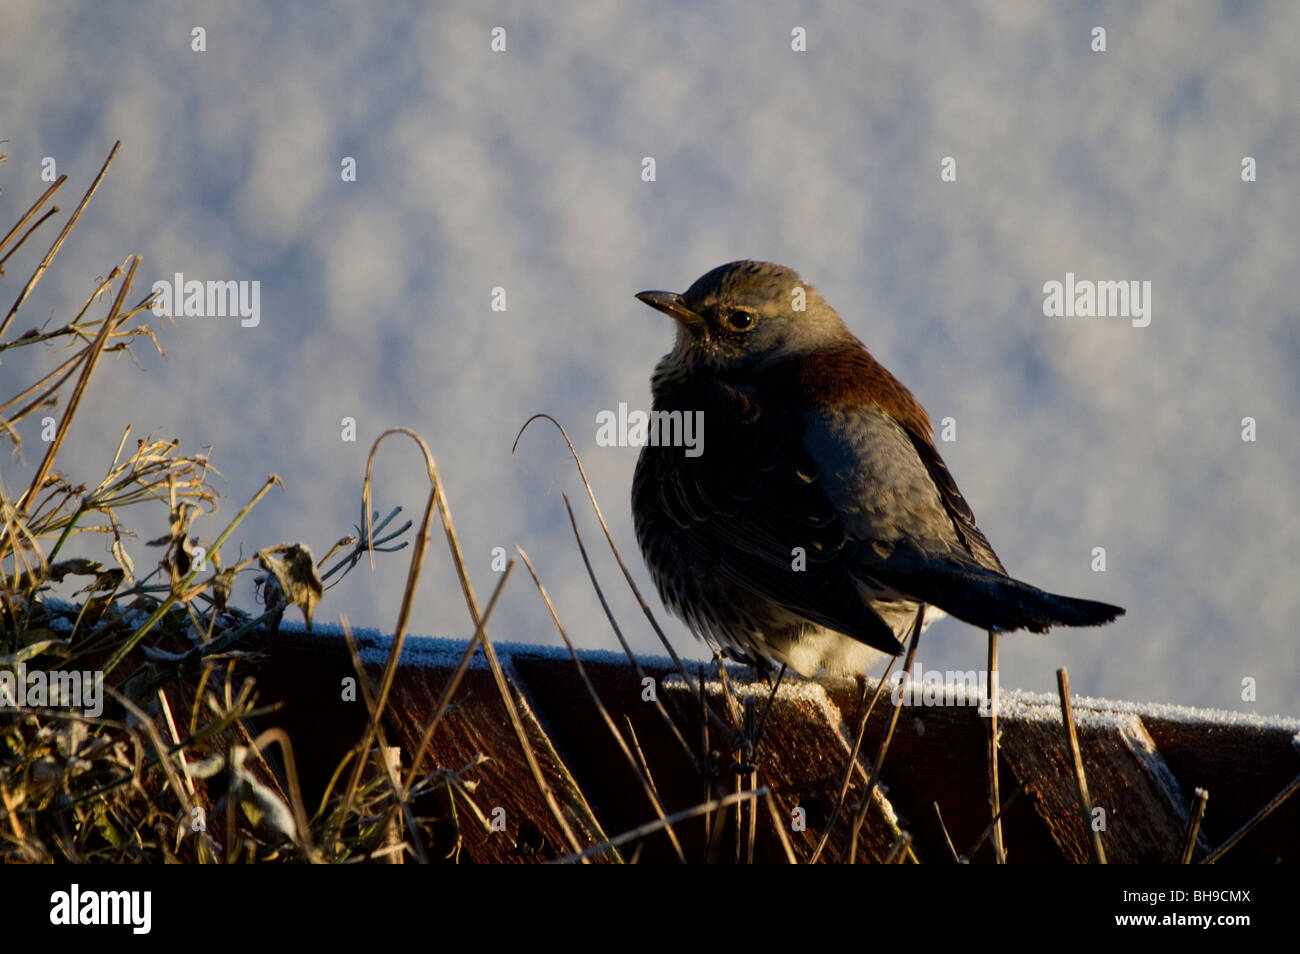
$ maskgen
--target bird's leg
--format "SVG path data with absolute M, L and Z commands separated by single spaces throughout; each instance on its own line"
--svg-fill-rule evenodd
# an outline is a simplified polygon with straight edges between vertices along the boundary
M 755 749 L 761 740 L 767 720 L 772 710 L 777 693 L 787 669 L 787 665 L 783 663 L 780 668 L 774 683 L 769 679 L 770 672 L 764 676 L 770 688 L 769 695 L 761 718 L 758 723 L 754 743 Z
M 764 665 L 761 674 L 769 687 L 769 693 L 760 717 L 756 715 L 755 695 L 751 692 L 745 696 L 741 724 L 736 736 L 736 762 L 731 766 L 736 776 L 735 782 L 737 795 L 746 785 L 752 792 L 757 786 L 757 751 L 778 690 L 786 670 L 784 663 L 774 683 L 770 677 L 770 665 Z M 748 838 L 744 839 L 741 828 L 743 807 L 737 806 L 736 859 L 739 863 L 742 840 L 747 844 L 746 858 L 749 863 L 753 863 L 757 816 L 757 803 L 750 803 L 748 815 Z

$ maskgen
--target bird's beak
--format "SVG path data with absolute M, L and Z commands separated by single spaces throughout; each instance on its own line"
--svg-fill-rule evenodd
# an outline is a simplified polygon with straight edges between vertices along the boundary
M 681 294 L 661 291 L 642 291 L 634 297 L 656 309 L 667 314 L 683 325 L 690 326 L 698 326 L 704 324 L 704 319 L 698 314 L 687 306 Z

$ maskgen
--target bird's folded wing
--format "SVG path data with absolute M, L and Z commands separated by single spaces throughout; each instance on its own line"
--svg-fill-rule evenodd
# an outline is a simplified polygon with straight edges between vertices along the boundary
M 890 628 L 862 597 L 847 560 L 845 527 L 822 485 L 822 474 L 800 442 L 802 426 L 792 409 L 762 407 L 751 392 L 714 381 L 678 391 L 669 410 L 704 411 L 704 453 L 692 459 L 677 447 L 646 448 L 657 455 L 678 455 L 674 461 L 661 458 L 659 496 L 663 511 L 677 524 L 676 540 L 732 582 L 811 620 L 887 652 L 896 653 L 902 648 Z
M 938 489 L 955 529 L 972 555 L 984 567 L 1005 573 L 1005 569 L 982 531 L 977 527 L 973 511 L 960 492 L 946 465 L 929 435 L 920 435 L 909 431 L 909 436 L 918 455 Z

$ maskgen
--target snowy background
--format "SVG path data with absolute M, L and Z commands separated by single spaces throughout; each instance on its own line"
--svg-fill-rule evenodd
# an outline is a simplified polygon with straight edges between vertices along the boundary
M 243 552 L 300 539 L 321 554 L 354 523 L 370 441 L 394 424 L 417 428 L 434 448 L 481 600 L 495 585 L 491 549 L 522 544 L 537 564 L 571 636 L 583 647 L 617 648 L 577 556 L 559 494 L 573 497 L 602 581 L 636 649 L 659 651 L 606 553 L 559 435 L 535 424 L 512 459 L 514 434 L 532 412 L 551 412 L 570 429 L 622 550 L 657 608 L 631 529 L 627 495 L 637 449 L 596 446 L 597 411 L 648 405 L 648 374 L 671 340 L 671 322 L 632 299 L 639 289 L 681 290 L 710 267 L 741 257 L 775 260 L 799 270 L 938 420 L 954 417 L 958 440 L 939 446 L 982 527 L 1013 574 L 1051 590 L 1122 604 L 1129 613 L 1112 627 L 1003 639 L 1003 685 L 1050 691 L 1063 664 L 1077 693 L 1285 714 L 1300 713 L 1300 519 L 1294 501 L 1300 469 L 1300 311 L 1295 290 L 1300 168 L 1300 7 L 1292 3 L 891 3 L 832 13 L 825 4 L 558 3 L 82 2 L 4 0 L 0 48 L 0 232 L 42 192 L 46 156 L 72 178 L 57 197 L 66 217 L 118 138 L 125 144 L 107 180 L 9 336 L 70 318 L 99 277 L 133 251 L 144 255 L 140 288 L 170 277 L 261 282 L 261 324 L 209 317 L 155 324 L 170 355 L 101 370 L 59 462 L 78 481 L 102 475 L 125 425 L 205 446 L 228 479 L 222 513 L 195 526 L 211 538 L 273 471 L 284 479 L 235 536 Z M 1043 284 L 1069 272 L 1086 279 L 1152 281 L 1152 322 L 1043 316 Z M 357 571 L 325 596 L 317 618 L 391 628 L 407 570 L 405 553 Z M 471 628 L 438 530 L 411 626 L 416 633 L 467 637 Z M 559 642 L 522 566 L 510 583 L 490 631 L 502 641 Z M 391 442 L 380 455 L 377 507 L 421 514 L 427 485 L 414 447 Z M 984 661 L 984 634 L 947 620 L 930 629 L 920 655 L 925 669 L 975 669 Z M 57 229 L 47 226 L 0 278 L 6 310 Z M 34 378 L 30 348 L 0 364 L 0 396 Z M 27 422 L 25 458 L 0 461 L 9 488 L 39 460 L 36 422 Z M 700 658 L 704 648 L 664 614 L 678 650 Z M 136 567 L 147 568 L 158 553 L 134 542 Z M 358 441 L 340 439 L 342 418 L 358 420 Z M 940 181 L 943 157 L 956 159 L 957 182 Z M 495 286 L 506 289 L 507 311 L 490 310 Z M 1242 182 L 1245 156 L 1256 159 L 1258 181 Z M 1242 441 L 1244 417 L 1257 420 L 1257 441 Z M 1257 680 L 1257 700 L 1242 701 L 1242 679 Z M 807 52 L 790 49 L 795 27 L 806 30 Z M 1093 571 L 1093 547 L 1106 548 L 1106 572 Z M 642 181 L 643 157 L 655 158 L 656 181 Z M 494 27 L 505 29 L 506 51 L 490 49 Z M 1093 52 L 1093 28 L 1105 28 L 1106 52 Z M 340 175 L 345 156 L 356 159 L 356 182 Z M 109 560 L 98 539 L 83 552 Z

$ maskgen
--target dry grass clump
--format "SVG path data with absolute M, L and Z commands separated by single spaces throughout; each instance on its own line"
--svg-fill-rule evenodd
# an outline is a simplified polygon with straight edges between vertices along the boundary
M 394 853 L 394 820 L 403 814 L 411 828 L 435 822 L 410 813 L 411 794 L 468 789 L 443 770 L 399 782 L 382 757 L 382 733 L 372 733 L 349 754 L 347 786 L 332 786 L 311 815 L 300 797 L 290 740 L 278 729 L 254 735 L 257 718 L 274 707 L 260 704 L 254 687 L 259 645 L 292 603 L 309 618 L 328 578 L 353 568 L 368 550 L 396 550 L 406 543 L 383 547 L 410 527 L 409 522 L 376 541 L 364 530 L 340 540 L 325 557 L 347 551 L 333 568 L 322 573 L 304 544 L 273 544 L 232 565 L 222 559 L 227 540 L 278 478 L 273 475 L 243 508 L 208 541 L 194 532 L 217 516 L 216 472 L 205 453 L 184 453 L 179 440 L 136 439 L 126 425 L 117 451 L 102 477 L 90 482 L 56 469 L 66 436 L 94 378 L 129 366 L 104 364 L 104 355 L 145 344 L 165 353 L 151 325 L 153 295 L 132 298 L 140 257 L 131 255 L 111 270 L 65 324 L 12 333 L 22 310 L 103 181 L 117 153 L 117 145 L 43 254 L 31 251 L 61 211 L 50 204 L 67 180 L 60 176 L 0 240 L 0 294 L 17 264 L 31 258 L 31 270 L 0 321 L 0 360 L 35 370 L 60 345 L 54 364 L 12 395 L 0 395 L 0 440 L 11 442 L 10 464 L 21 459 L 20 422 L 40 413 L 43 445 L 35 473 L 18 488 L 0 476 L 0 860 L 93 862 L 282 860 L 351 861 Z M 170 531 L 144 545 L 158 549 L 160 559 L 147 572 L 138 568 L 127 547 L 147 507 L 166 506 Z M 229 604 L 234 583 L 243 572 L 255 572 L 261 611 L 254 616 Z M 105 538 L 111 563 L 66 555 L 71 540 L 90 534 Z

